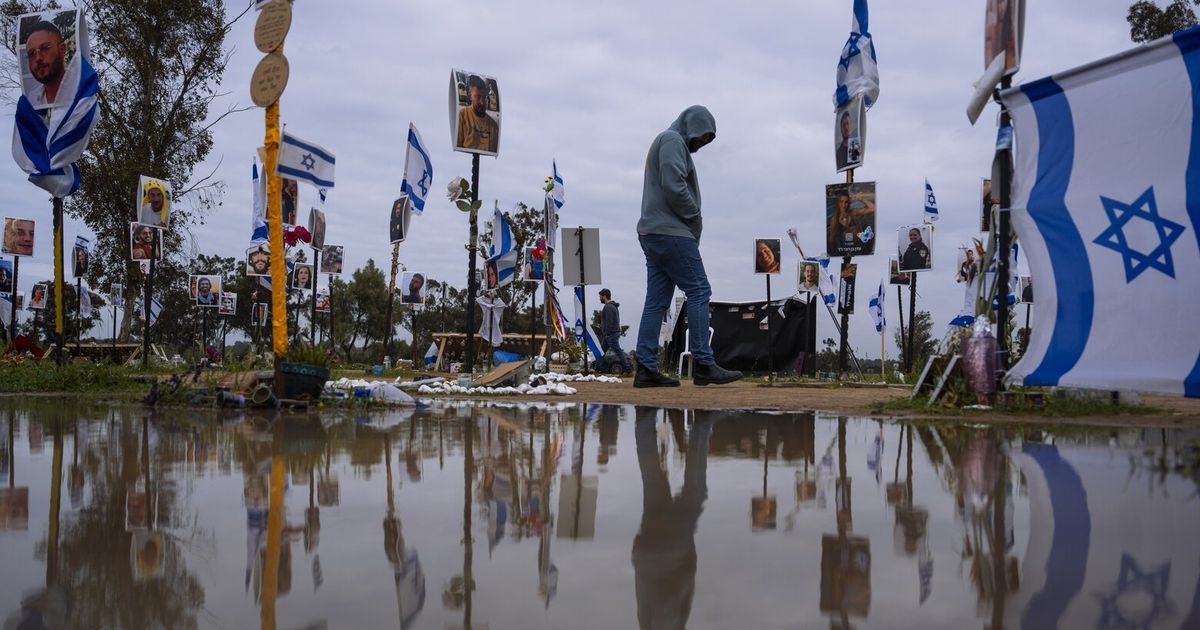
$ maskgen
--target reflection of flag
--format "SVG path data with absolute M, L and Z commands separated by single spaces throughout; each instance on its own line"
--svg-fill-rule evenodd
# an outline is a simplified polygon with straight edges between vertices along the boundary
M 318 188 L 334 188 L 335 156 L 321 147 L 285 132 L 282 135 L 276 172 L 279 175 L 310 183 Z
M 583 301 L 584 287 L 578 286 L 574 288 L 575 314 L 575 336 L 577 343 L 584 343 L 591 352 L 596 362 L 601 361 L 603 354 L 599 342 L 592 327 L 588 324 L 587 315 L 584 311 Z
M 407 195 L 412 202 L 413 209 L 418 215 L 422 214 L 428 192 L 432 183 L 433 169 L 429 155 L 415 126 L 410 123 L 407 142 L 404 177 L 401 184 L 401 191 Z
M 257 163 L 252 163 L 252 179 L 253 195 L 252 218 L 252 231 L 251 242 L 260 242 L 267 241 L 269 237 L 268 226 L 266 219 L 266 206 L 265 177 L 260 177 Z
M 75 164 L 86 148 L 90 134 L 98 118 L 98 76 L 86 57 L 89 53 L 86 24 L 81 11 L 77 11 L 75 25 L 77 52 L 68 63 L 56 100 L 59 106 L 50 109 L 48 122 L 24 95 L 18 99 L 12 146 L 14 159 L 20 168 L 28 174 L 31 182 L 58 198 L 69 196 L 79 189 L 80 175 Z
M 494 212 L 488 261 L 495 264 L 497 276 L 497 287 L 504 286 L 513 280 L 516 272 L 519 253 L 516 247 L 516 242 L 509 224 L 497 207 Z
M 925 211 L 924 222 L 929 223 L 937 221 L 939 217 L 939 212 L 937 202 L 932 188 L 927 178 L 925 181 Z
M 875 326 L 877 332 L 883 333 L 886 328 L 886 317 L 884 312 L 885 300 L 884 280 L 881 279 L 876 295 L 871 297 L 869 303 L 869 311 L 874 320 Z
M 842 51 L 837 70 L 837 88 L 835 92 L 834 101 L 836 107 L 841 107 L 860 94 L 864 95 L 864 104 L 866 108 L 871 108 L 879 95 L 879 77 L 876 57 L 872 39 L 868 29 L 868 9 L 867 0 L 854 0 L 852 27 L 851 33 Z
M 1011 206 L 1014 226 L 1022 242 L 1039 297 L 1027 352 L 1007 376 L 1015 384 L 1118 390 L 1134 390 L 1200 397 L 1200 339 L 1190 315 L 1200 311 L 1200 28 L 1193 28 L 1096 63 L 1003 92 L 1003 102 L 1011 109 L 1019 142 Z

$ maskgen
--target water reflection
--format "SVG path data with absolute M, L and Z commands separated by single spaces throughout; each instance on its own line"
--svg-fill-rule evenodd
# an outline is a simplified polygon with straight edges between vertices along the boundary
M 925 628 L 1187 628 L 1200 626 L 1200 561 L 1197 432 L 1148 430 L 1045 432 L 1023 427 L 894 424 L 871 419 L 785 414 L 666 410 L 616 406 L 441 403 L 414 413 L 269 420 L 193 412 L 163 412 L 60 401 L 2 400 L 0 404 L 0 614 L 6 629 L 24 623 L 49 627 L 696 628 L 850 627 Z

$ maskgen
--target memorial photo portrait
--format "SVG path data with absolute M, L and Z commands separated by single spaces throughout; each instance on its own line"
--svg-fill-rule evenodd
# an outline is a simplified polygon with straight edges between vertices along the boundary
M 857 269 L 858 265 L 853 263 L 843 265 L 840 272 L 838 298 L 838 313 L 854 314 L 855 289 Z
M 524 250 L 524 261 L 522 269 L 522 278 L 526 281 L 539 282 L 544 280 L 544 260 L 536 260 L 533 255 L 534 247 L 526 247 Z
M 486 155 L 497 155 L 500 135 L 500 99 L 497 82 L 493 77 L 459 70 L 452 70 L 450 82 L 450 111 L 453 150 Z
M 327 245 L 322 248 L 320 263 L 320 273 L 331 274 L 342 274 L 344 252 L 344 246 L 340 245 Z
M 755 240 L 754 249 L 754 272 L 757 274 L 778 274 L 781 270 L 781 250 L 780 239 L 759 238 Z
M 899 263 L 897 258 L 889 258 L 889 284 L 892 285 L 908 286 L 910 282 L 908 273 L 902 272 L 899 269 Z
M 5 294 L 10 294 L 13 290 L 13 263 L 9 260 L 0 260 L 0 293 Z
M 298 203 L 299 189 L 297 180 L 288 178 L 281 178 L 282 187 L 281 198 L 281 209 L 282 223 L 290 225 L 296 225 Z
M 304 290 L 312 290 L 314 283 L 314 270 L 312 265 L 308 264 L 296 264 L 292 271 L 292 288 Z
M 402 242 L 406 239 L 411 213 L 410 203 L 407 195 L 403 195 L 392 202 L 389 218 L 389 228 L 390 242 L 395 243 Z
M 407 272 L 402 275 L 402 286 L 401 303 L 406 304 L 419 305 L 423 305 L 425 300 L 426 280 L 426 273 Z
M 833 184 L 826 186 L 826 238 L 827 244 L 826 253 L 830 258 L 850 256 L 871 255 L 875 252 L 875 235 L 876 205 L 875 182 Z
M 219 306 L 219 296 L 221 292 L 222 284 L 220 276 L 210 275 L 197 276 L 197 288 L 195 301 L 198 306 L 213 307 Z
M 21 15 L 18 19 L 16 58 L 21 80 L 22 92 L 34 109 L 69 106 L 69 90 L 63 95 L 61 87 L 79 82 L 80 64 L 73 62 L 79 48 L 80 43 L 76 35 L 79 23 L 77 10 L 67 9 Z
M 865 123 L 863 100 L 861 95 L 855 97 L 835 111 L 835 131 L 834 135 L 835 163 L 838 172 L 842 172 L 862 165 L 864 149 Z
M 220 315 L 236 315 L 237 294 L 232 292 L 222 292 L 220 295 L 220 305 L 218 311 Z
M 326 218 L 324 212 L 316 208 L 310 208 L 308 227 L 311 237 L 309 246 L 316 250 L 320 250 L 324 247 L 326 232 Z
M 43 310 L 46 308 L 48 284 L 35 284 L 32 290 L 28 308 L 31 310 Z
M 139 184 L 135 202 L 138 209 L 138 222 L 142 224 L 157 227 L 168 227 L 171 204 L 171 185 L 166 181 L 143 175 L 139 179 Z
M 34 251 L 34 238 L 35 222 L 29 219 L 9 217 L 4 217 L 2 245 L 0 245 L 0 254 L 31 257 Z
M 820 295 L 820 280 L 821 268 L 819 263 L 814 261 L 803 261 L 799 263 L 798 275 L 799 283 L 798 288 L 799 292 L 815 295 Z
M 270 276 L 271 270 L 269 243 L 261 243 L 250 247 L 245 251 L 246 273 L 247 276 Z
M 152 226 L 138 223 L 130 223 L 130 232 L 131 260 L 140 261 L 158 260 L 162 258 L 161 237 L 161 230 Z
M 985 13 L 984 66 L 989 67 L 997 57 L 1003 55 L 1005 74 L 1015 73 L 1019 69 L 1022 39 L 1021 35 L 1023 18 L 1022 0 L 988 0 Z
M 897 232 L 897 251 L 899 263 L 899 272 L 918 272 L 932 269 L 932 261 L 930 237 L 932 227 L 927 224 L 901 227 Z

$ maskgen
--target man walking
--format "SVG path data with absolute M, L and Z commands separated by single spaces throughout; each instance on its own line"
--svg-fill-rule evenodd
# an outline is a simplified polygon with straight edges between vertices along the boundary
M 658 371 L 658 338 L 663 314 L 670 304 L 676 286 L 683 290 L 687 298 L 690 349 L 696 365 L 693 372 L 693 382 L 697 385 L 722 384 L 739 380 L 743 374 L 716 366 L 709 342 L 709 302 L 711 291 L 698 247 L 702 229 L 701 200 L 697 174 L 690 155 L 715 139 L 715 119 L 704 106 L 692 106 L 685 110 L 668 129 L 660 133 L 651 144 L 646 161 L 641 215 L 637 228 L 647 267 L 647 290 L 638 336 L 636 352 L 638 364 L 634 387 L 676 387 L 680 382 Z
M 627 356 L 620 346 L 621 329 L 619 311 L 619 304 L 611 299 L 611 291 L 605 287 L 598 294 L 603 307 L 601 317 L 602 350 L 607 358 L 608 351 L 614 352 L 619 360 L 624 375 L 632 372 Z M 605 371 L 610 367 L 606 363 L 602 366 Z

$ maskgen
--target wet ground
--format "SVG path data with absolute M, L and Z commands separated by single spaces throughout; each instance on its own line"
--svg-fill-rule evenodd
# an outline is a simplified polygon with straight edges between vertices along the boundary
M 617 405 L 436 403 L 428 410 L 290 419 L 274 423 L 230 415 L 12 399 L 0 401 L 0 621 L 5 629 L 35 619 L 81 628 L 738 628 L 1200 628 L 1200 458 L 1196 430 L 1066 428 L 1060 436 L 1017 425 L 975 427 L 951 423 L 907 424 L 826 415 L 672 410 Z

